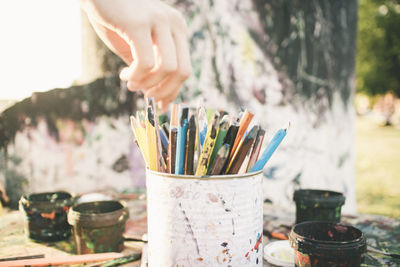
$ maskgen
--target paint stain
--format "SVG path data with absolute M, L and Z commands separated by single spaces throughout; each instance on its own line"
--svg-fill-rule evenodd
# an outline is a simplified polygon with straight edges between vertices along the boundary
M 180 186 L 179 186 L 175 187 L 176 188 L 170 190 L 170 196 L 176 198 L 181 198 L 183 196 L 184 192 L 183 188 Z
M 54 211 L 50 213 L 41 213 L 41 215 L 44 219 L 45 218 L 52 220 L 55 218 L 56 212 Z
M 208 197 L 210 201 L 215 203 L 218 202 L 218 198 L 213 194 L 212 193 L 208 193 Z
M 256 251 L 257 252 L 258 252 L 260 244 L 262 243 L 262 236 L 259 232 L 257 236 L 257 241 L 253 248 L 245 254 L 245 256 L 248 260 L 250 259 L 249 256 L 250 252 Z

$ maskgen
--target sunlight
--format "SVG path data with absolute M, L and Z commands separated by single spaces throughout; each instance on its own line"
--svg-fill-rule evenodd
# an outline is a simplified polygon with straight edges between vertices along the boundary
M 0 6 L 0 99 L 13 99 L 18 100 L 28 97 L 35 91 L 46 91 L 53 88 L 70 86 L 72 82 L 81 75 L 81 39 L 79 3 L 75 0 L 38 0 L 34 1 L 28 0 L 1 0 Z

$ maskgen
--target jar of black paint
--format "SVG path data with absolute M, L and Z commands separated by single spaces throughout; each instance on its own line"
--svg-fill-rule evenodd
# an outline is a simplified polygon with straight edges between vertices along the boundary
M 73 197 L 67 192 L 60 191 L 58 192 L 53 192 L 35 193 L 22 196 L 19 202 L 20 209 L 25 215 L 26 222 L 25 225 L 25 231 L 28 237 L 35 241 L 46 242 L 51 242 L 63 240 L 69 237 L 71 233 L 71 228 L 67 221 L 67 214 L 69 209 L 73 204 Z
M 329 266 L 352 267 L 357 267 L 361 265 L 363 253 L 366 251 L 366 239 L 363 233 L 358 229 L 354 227 L 346 225 L 327 222 L 322 222 L 310 221 L 297 224 L 292 228 L 289 237 L 290 242 L 295 251 L 295 266 L 303 266 L 324 267 Z
M 345 202 L 345 198 L 342 193 L 331 191 L 323 190 L 301 189 L 295 191 L 293 198 L 296 204 L 296 224 L 305 221 L 321 221 L 336 222 L 340 222 L 341 218 L 341 208 Z

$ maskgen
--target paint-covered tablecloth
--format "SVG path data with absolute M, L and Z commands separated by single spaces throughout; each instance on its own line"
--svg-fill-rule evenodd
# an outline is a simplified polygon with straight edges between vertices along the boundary
M 28 240 L 24 235 L 24 227 L 23 216 L 19 211 L 11 210 L 5 210 L 0 216 L 0 258 L 39 254 L 45 254 L 46 257 L 55 256 L 65 256 L 74 253 L 73 237 L 65 241 L 51 243 L 38 243 Z M 368 244 L 380 250 L 395 253 L 400 253 L 400 220 L 377 215 L 369 215 L 361 214 L 356 216 L 342 216 L 342 222 L 353 225 L 362 230 L 366 235 Z M 264 206 L 264 234 L 269 232 L 288 234 L 295 220 L 295 216 L 294 211 L 288 211 L 276 206 L 266 203 Z M 147 228 L 146 219 L 146 207 L 145 200 L 135 200 L 127 201 L 130 211 L 130 218 L 128 221 L 126 229 L 126 236 L 141 239 Z M 391 258 L 377 254 L 368 253 L 365 254 L 362 266 L 400 266 L 400 260 Z M 132 242 L 126 242 L 126 248 L 124 253 L 128 253 L 140 250 L 140 246 Z M 264 236 L 264 244 L 270 242 L 271 239 Z M 128 265 L 131 266 L 140 266 L 140 261 Z

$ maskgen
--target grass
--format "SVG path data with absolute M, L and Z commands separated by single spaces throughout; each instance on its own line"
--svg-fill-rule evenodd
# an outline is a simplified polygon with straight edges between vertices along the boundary
M 379 214 L 397 218 L 400 218 L 400 130 L 393 127 L 384 127 L 369 117 L 358 117 L 356 127 L 356 183 L 358 211 L 361 213 L 368 213 Z

